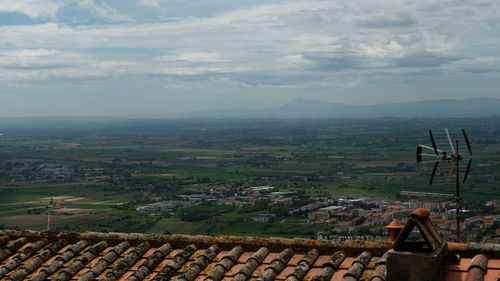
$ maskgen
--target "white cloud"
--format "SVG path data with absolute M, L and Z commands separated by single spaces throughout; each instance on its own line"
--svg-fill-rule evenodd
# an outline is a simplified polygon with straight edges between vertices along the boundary
M 15 12 L 25 14 L 32 18 L 45 17 L 54 17 L 64 4 L 60 1 L 52 0 L 2 0 L 0 3 L 0 12 Z
M 116 22 L 130 21 L 132 20 L 129 16 L 120 13 L 114 8 L 107 3 L 103 2 L 99 5 L 94 2 L 94 0 L 78 0 L 77 2 L 79 7 L 90 12 L 98 17 L 102 19 L 111 21 Z
M 158 0 L 139 0 L 138 3 L 140 5 L 151 7 L 159 7 L 160 5 L 160 1 Z
M 185 2 L 185 0 L 138 0 L 137 3 L 138 4 L 144 6 L 150 7 L 152 8 L 156 8 L 160 7 L 162 3 L 173 2 Z
M 2 81 L 58 81 L 95 79 L 149 84 L 153 80 L 168 80 L 171 88 L 200 88 L 212 93 L 225 86 L 229 89 L 272 93 L 276 90 L 327 93 L 369 88 L 373 85 L 419 85 L 424 77 L 497 75 L 500 37 L 496 36 L 500 19 L 500 2 L 478 1 L 415 1 L 399 0 L 389 1 L 369 0 L 365 1 L 291 0 L 236 9 L 210 16 L 188 17 L 179 18 L 174 14 L 166 21 L 150 19 L 144 22 L 130 18 L 142 18 L 122 7 L 113 7 L 105 2 L 92 0 L 64 0 L 109 22 L 120 22 L 111 24 L 76 25 L 57 21 L 36 25 L 0 26 L 0 73 Z M 154 8 L 171 1 L 151 0 L 136 0 L 135 4 Z M 30 0 L 39 3 L 61 3 L 54 1 Z M 118 11 L 127 11 L 130 15 L 125 15 Z M 57 11 L 44 14 L 57 15 Z M 42 15 L 40 11 L 31 15 Z M 384 92 L 391 93 L 383 86 Z
M 224 61 L 220 53 L 210 52 L 205 52 L 200 51 L 196 52 L 181 52 L 177 54 L 173 55 L 163 55 L 157 58 L 162 61 L 181 61 L 199 63 L 209 63 L 222 62 Z

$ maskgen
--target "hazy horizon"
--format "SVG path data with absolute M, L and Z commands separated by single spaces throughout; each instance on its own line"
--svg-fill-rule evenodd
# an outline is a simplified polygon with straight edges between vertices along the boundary
M 280 106 L 296 99 L 317 100 L 332 103 L 368 105 L 442 99 L 499 98 L 498 83 L 500 76 L 500 30 L 499 26 L 500 3 L 485 1 L 463 1 L 459 3 L 448 1 L 379 1 L 350 2 L 323 0 L 274 0 L 268 1 L 186 0 L 80 0 L 3 0 L 0 6 L 0 117 L 43 116 L 116 116 L 168 114 L 220 108 L 259 109 Z

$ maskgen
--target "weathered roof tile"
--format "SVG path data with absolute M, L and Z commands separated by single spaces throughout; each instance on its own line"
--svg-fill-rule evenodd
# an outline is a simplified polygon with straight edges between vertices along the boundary
M 370 281 L 385 281 L 387 274 L 387 253 L 377 260 L 375 264 L 375 269 L 372 274 Z
M 12 280 L 22 280 L 26 276 L 31 273 L 39 267 L 46 261 L 56 254 L 58 250 L 62 248 L 66 242 L 61 239 L 51 244 L 47 247 L 38 255 L 33 258 L 30 262 L 23 265 L 18 269 L 10 274 L 9 279 Z
M 116 265 L 111 271 L 106 274 L 105 278 L 100 280 L 107 281 L 112 281 L 116 280 L 124 274 L 129 268 L 133 266 L 142 255 L 151 247 L 148 242 L 144 242 L 139 245 L 135 248 Z
M 230 270 L 237 261 L 239 257 L 244 251 L 242 247 L 240 246 L 236 246 L 223 257 L 222 259 L 208 275 L 206 279 L 204 280 L 209 281 L 217 281 L 221 280 L 226 272 Z
M 189 267 L 184 273 L 179 276 L 178 280 L 191 281 L 193 281 L 200 272 L 207 267 L 211 260 L 215 258 L 220 251 L 220 249 L 216 246 L 211 246 L 202 253 Z
M 189 257 L 197 250 L 197 246 L 193 244 L 191 244 L 175 255 L 175 256 L 171 262 L 165 267 L 155 276 L 153 280 L 158 281 L 168 280 L 175 274 L 178 269 L 182 267 L 182 265 L 188 261 Z
M 3 247 L 0 251 L 0 260 L 2 260 L 11 255 L 17 251 L 17 249 L 21 248 L 23 245 L 27 243 L 27 239 L 23 237 L 18 239 L 17 240 L 8 242 L 6 246 Z
M 470 265 L 468 269 L 468 273 L 466 279 L 464 280 L 469 281 L 480 281 L 484 280 L 484 276 L 487 270 L 488 266 L 488 259 L 485 255 L 481 254 L 478 254 L 472 258 Z
M 68 245 L 71 247 L 66 247 L 66 251 L 60 255 L 56 257 L 54 261 L 52 261 L 47 267 L 40 269 L 42 270 L 37 275 L 30 279 L 34 281 L 39 281 L 44 280 L 58 270 L 63 264 L 67 262 L 76 255 L 89 244 L 85 241 L 80 241 L 72 245 Z M 38 260 L 33 260 L 31 264 L 24 265 L 26 269 L 30 273 L 36 270 L 45 260 L 42 259 Z M 62 239 L 58 241 L 63 241 Z
M 172 246 L 168 243 L 166 243 L 159 248 L 154 251 L 153 255 L 149 256 L 147 260 L 143 261 L 141 265 L 127 278 L 131 281 L 136 281 L 143 280 L 149 273 L 153 271 L 155 267 L 159 264 L 164 257 L 166 255 L 172 250 Z
M 347 281 L 358 280 L 361 276 L 363 272 L 368 265 L 372 257 L 371 253 L 367 251 L 364 251 L 364 252 L 360 254 L 356 260 L 353 263 L 344 276 L 344 280 Z
M 319 281 L 326 281 L 331 279 L 335 272 L 340 266 L 344 260 L 345 256 L 344 252 L 340 251 L 338 251 L 333 254 L 329 260 L 322 265 L 323 269 L 312 279 Z
M 62 270 L 53 280 L 58 281 L 67 281 L 79 271 L 87 264 L 91 261 L 103 250 L 107 247 L 108 243 L 106 241 L 102 241 L 98 243 L 91 246 L 86 249 L 84 253 L 80 256 L 67 267 Z M 43 280 L 45 279 L 40 279 Z
M 101 273 L 105 271 L 109 265 L 113 263 L 120 255 L 122 253 L 127 250 L 130 245 L 128 241 L 125 241 L 115 246 L 106 254 L 94 265 L 81 277 L 77 280 L 82 281 L 92 280 L 98 277 Z
M 233 280 L 238 281 L 244 281 L 248 279 L 259 265 L 261 264 L 266 257 L 268 255 L 269 251 L 266 247 L 262 247 L 249 258 L 246 263 L 240 270 L 236 275 Z
M 304 256 L 295 268 L 292 274 L 288 276 L 286 280 L 289 281 L 297 281 L 302 280 L 316 260 L 318 258 L 319 254 L 317 250 L 316 249 L 312 249 Z
M 289 248 L 287 248 L 281 252 L 280 253 L 271 263 L 265 270 L 263 274 L 256 279 L 259 281 L 265 281 L 274 280 L 274 279 L 286 266 L 286 265 L 293 255 L 293 250 Z
M 0 231 L 0 252 L 4 257 L 0 261 L 0 272 L 3 272 L 5 280 L 82 280 L 124 280 L 137 281 L 141 280 L 204 281 L 253 281 L 257 280 L 302 281 L 332 281 L 336 280 L 385 281 L 387 270 L 386 259 L 384 253 L 394 244 L 381 242 L 348 241 L 344 242 L 301 239 L 263 238 L 223 236 L 218 237 L 181 235 L 155 235 L 110 233 L 106 234 L 94 233 L 68 233 L 13 231 Z M 471 280 L 494 280 L 497 268 L 492 268 L 500 254 L 493 245 L 480 246 L 467 244 L 465 249 L 451 249 L 453 254 L 462 254 L 461 264 L 449 266 L 450 271 L 448 280 L 454 276 L 462 276 L 459 280 L 465 280 L 466 276 Z M 478 254 L 486 248 L 484 256 Z
M 0 278 L 1 278 L 18 266 L 22 262 L 33 255 L 36 252 L 42 248 L 48 243 L 46 239 L 42 239 L 33 243 L 27 244 L 27 245 L 22 252 L 17 254 L 10 259 L 7 263 L 0 267 Z

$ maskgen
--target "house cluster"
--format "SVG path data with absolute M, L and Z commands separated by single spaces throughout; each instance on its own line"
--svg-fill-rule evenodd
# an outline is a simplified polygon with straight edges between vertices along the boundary
M 440 202 L 404 201 L 380 200 L 372 198 L 337 198 L 335 203 L 326 207 L 320 207 L 313 210 L 310 207 L 320 205 L 315 203 L 306 205 L 309 210 L 307 221 L 310 223 L 319 223 L 332 224 L 334 232 L 349 236 L 345 239 L 352 239 L 352 235 L 356 233 L 362 233 L 367 237 L 371 237 L 376 240 L 379 236 L 386 235 L 387 231 L 386 226 L 396 219 L 404 224 L 409 213 L 416 208 L 423 208 L 431 210 L 431 219 L 442 237 L 449 241 L 455 241 L 457 225 L 455 203 L 451 201 Z M 465 217 L 462 221 L 460 228 L 462 237 L 467 241 L 478 241 L 496 243 L 500 243 L 500 215 L 474 216 L 469 216 L 470 210 L 462 210 L 462 217 Z M 487 201 L 487 206 L 499 203 L 494 201 Z M 339 239 L 339 235 L 331 235 L 331 239 Z
M 321 238 L 343 239 L 350 240 L 358 236 L 368 240 L 376 240 L 387 235 L 386 226 L 396 219 L 404 224 L 410 211 L 419 208 L 431 210 L 431 218 L 441 235 L 449 241 L 453 241 L 456 234 L 456 217 L 455 202 L 451 201 L 437 202 L 427 202 L 415 200 L 404 201 L 396 200 L 385 200 L 366 197 L 332 197 L 334 196 L 308 198 L 307 203 L 301 206 L 292 203 L 298 193 L 278 191 L 274 186 L 256 186 L 254 187 L 219 187 L 207 188 L 201 193 L 181 195 L 178 201 L 165 201 L 152 203 L 145 206 L 138 207 L 136 210 L 161 211 L 199 204 L 204 202 L 216 205 L 228 205 L 239 206 L 253 204 L 260 200 L 266 200 L 270 206 L 281 203 L 290 206 L 288 216 L 298 218 L 303 224 L 324 224 L 331 225 L 331 233 L 320 233 Z M 468 210 L 463 210 L 462 235 L 467 241 L 500 242 L 499 226 L 500 222 L 500 215 L 478 216 L 472 216 Z M 286 223 L 288 218 L 280 218 L 266 210 L 250 219 L 257 222 L 277 221 Z M 494 207 L 500 205 L 500 201 L 486 201 L 487 206 Z
M 65 181 L 78 179 L 79 180 L 91 182 L 101 182 L 104 178 L 105 169 L 98 167 L 90 167 L 86 166 L 74 167 L 62 164 L 52 164 L 37 162 L 8 162 L 4 171 L 8 171 L 13 177 L 12 181 L 41 180 L 52 180 Z M 1 167 L 0 172 L 2 172 Z

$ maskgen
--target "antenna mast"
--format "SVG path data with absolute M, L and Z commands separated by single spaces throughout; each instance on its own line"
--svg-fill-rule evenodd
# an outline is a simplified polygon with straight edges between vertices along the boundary
M 454 146 L 447 128 L 445 130 L 446 136 L 449 142 L 451 150 L 451 154 L 444 150 L 438 149 L 431 130 L 429 130 L 429 134 L 432 145 L 432 147 L 421 145 L 417 145 L 417 163 L 425 163 L 429 161 L 423 161 L 423 156 L 435 158 L 436 162 L 432 170 L 429 186 L 432 184 L 440 161 L 451 162 L 450 170 L 446 182 L 447 185 L 452 177 L 454 168 L 456 170 L 455 174 L 456 178 L 456 193 L 454 197 L 456 201 L 456 236 L 457 242 L 461 242 L 461 238 L 460 231 L 461 231 L 460 224 L 462 215 L 461 208 L 461 203 L 462 199 L 460 191 L 460 179 L 459 162 L 463 159 L 459 152 L 459 141 L 455 139 L 455 146 Z M 462 132 L 469 154 L 472 155 L 472 153 L 469 140 L 463 128 Z M 472 159 L 469 159 L 462 181 L 464 183 L 470 171 Z
M 459 165 L 459 159 L 461 158 L 459 154 L 459 143 L 457 139 L 456 142 L 456 154 L 458 159 L 455 161 L 456 167 L 456 222 L 457 228 L 456 233 L 457 239 L 457 243 L 461 242 L 460 230 L 461 231 L 460 227 L 461 215 L 461 200 L 462 200 L 460 192 L 460 186 Z
M 47 231 L 50 231 L 50 210 L 48 211 L 47 224 Z

